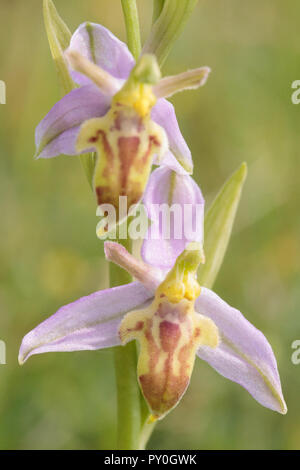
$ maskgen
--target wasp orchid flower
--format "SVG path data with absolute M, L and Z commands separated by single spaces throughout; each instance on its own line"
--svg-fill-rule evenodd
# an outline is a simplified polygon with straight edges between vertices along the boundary
M 205 361 L 223 376 L 241 385 L 262 405 L 283 414 L 287 411 L 281 388 L 280 379 L 273 351 L 265 336 L 256 328 L 236 309 L 230 306 L 211 290 L 198 284 L 196 276 L 197 266 L 204 261 L 200 243 L 191 243 L 178 257 L 168 273 L 133 257 L 123 246 L 115 242 L 105 242 L 105 251 L 107 259 L 127 270 L 135 279 L 133 283 L 100 291 L 62 307 L 51 317 L 42 323 L 24 337 L 20 350 L 19 361 L 22 365 L 31 355 L 56 351 L 96 350 L 123 344 L 135 339 L 139 342 L 140 348 L 137 373 L 141 389 L 154 419 L 161 419 L 179 402 L 189 383 L 196 355 Z
M 172 104 L 165 99 L 182 90 L 197 88 L 205 83 L 210 70 L 207 66 L 161 79 L 160 72 L 155 56 L 148 54 L 142 55 L 136 63 L 127 46 L 101 25 L 90 23 L 84 23 L 75 31 L 65 55 L 69 65 L 72 78 L 78 86 L 58 102 L 36 128 L 36 156 L 40 158 L 50 158 L 60 154 L 75 155 L 95 150 L 97 155 L 93 176 L 93 185 L 98 205 L 110 203 L 117 207 L 119 194 L 127 196 L 129 207 L 140 200 L 147 182 L 153 162 L 169 166 L 177 171 L 191 173 L 193 168 L 191 153 L 180 131 Z

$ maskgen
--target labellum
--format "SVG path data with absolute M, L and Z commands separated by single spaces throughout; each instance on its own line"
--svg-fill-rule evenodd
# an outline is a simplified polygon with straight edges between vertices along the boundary
M 168 147 L 167 138 L 164 130 L 150 118 L 151 111 L 157 99 L 153 91 L 153 85 L 157 83 L 160 77 L 160 72 L 154 56 L 144 55 L 132 71 L 128 80 L 117 94 L 113 97 L 111 107 L 105 116 L 88 120 L 82 126 L 77 141 L 77 151 L 81 152 L 93 148 L 98 152 L 93 177 L 93 185 L 98 205 L 109 204 L 115 208 L 118 217 L 119 211 L 119 196 L 127 196 L 127 205 L 129 209 L 141 200 L 149 177 L 154 156 L 159 157 L 165 154 Z
M 174 267 L 156 291 L 154 301 L 148 308 L 127 314 L 121 324 L 119 332 L 121 341 L 124 344 L 134 339 L 138 339 L 140 346 L 140 353 L 138 363 L 138 379 L 144 396 L 152 413 L 151 420 L 162 419 L 171 409 L 175 407 L 188 387 L 194 364 L 196 353 L 199 347 L 204 344 L 215 348 L 218 344 L 218 330 L 214 323 L 194 310 L 194 303 L 201 291 L 195 277 L 195 271 L 202 260 L 202 253 L 194 250 L 187 250 L 178 257 Z

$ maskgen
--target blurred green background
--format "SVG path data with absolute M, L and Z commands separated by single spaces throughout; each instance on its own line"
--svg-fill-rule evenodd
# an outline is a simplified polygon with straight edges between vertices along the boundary
M 295 449 L 300 447 L 300 367 L 291 363 L 291 342 L 300 338 L 299 247 L 299 138 L 300 107 L 291 103 L 291 83 L 300 77 L 300 39 L 299 26 L 300 4 L 298 0 L 255 0 L 244 2 L 237 0 L 201 0 L 186 29 L 165 65 L 164 73 L 173 73 L 201 65 L 210 65 L 213 71 L 206 86 L 197 92 L 185 92 L 174 99 L 180 124 L 193 153 L 196 169 L 195 176 L 209 203 L 225 180 L 245 160 L 249 166 L 249 173 L 229 250 L 215 287 L 217 293 L 244 313 L 269 338 L 277 357 L 289 413 L 282 416 L 260 406 L 241 387 L 226 380 L 204 363 L 197 361 L 191 384 L 182 402 L 157 428 L 148 447 L 160 449 Z M 0 449 L 74 449 L 110 448 L 115 441 L 115 396 L 112 351 L 64 353 L 36 356 L 21 368 L 17 362 L 18 349 L 23 335 L 57 310 L 59 306 L 107 285 L 107 268 L 102 257 L 102 247 L 95 235 L 96 216 L 94 200 L 77 158 L 62 157 L 46 161 L 33 159 L 35 126 L 58 99 L 60 92 L 43 25 L 41 0 L 0 0 L 0 79 L 7 83 L 7 105 L 0 105 L 0 203 L 1 225 L 0 264 L 0 338 L 7 343 L 7 365 L 0 365 Z M 85 20 L 102 23 L 125 41 L 125 32 L 119 0 L 56 0 L 57 9 L 73 31 Z M 152 4 L 151 0 L 138 0 L 144 39 L 149 32 Z

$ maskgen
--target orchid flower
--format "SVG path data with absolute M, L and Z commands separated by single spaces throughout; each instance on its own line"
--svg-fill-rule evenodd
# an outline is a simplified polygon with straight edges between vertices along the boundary
M 163 272 L 137 260 L 120 245 L 114 242 L 105 242 L 105 250 L 107 259 L 125 268 L 137 281 L 130 284 L 104 290 L 89 295 L 59 309 L 57 313 L 42 323 L 24 337 L 20 350 L 19 360 L 22 365 L 31 355 L 48 352 L 61 351 L 95 350 L 127 343 L 136 338 L 140 344 L 140 352 L 138 364 L 138 377 L 142 391 L 154 418 L 160 419 L 175 406 L 183 395 L 188 385 L 193 367 L 195 355 L 209 364 L 223 376 L 241 385 L 261 404 L 266 407 L 284 414 L 287 410 L 283 396 L 276 361 L 271 347 L 264 335 L 257 329 L 236 309 L 230 306 L 209 289 L 198 286 L 195 275 L 198 264 L 202 261 L 201 250 L 187 249 L 177 259 L 174 265 L 165 278 Z
M 69 64 L 71 77 L 79 87 L 73 90 L 58 102 L 36 128 L 37 158 L 49 158 L 60 154 L 75 155 L 96 149 L 97 157 L 93 177 L 93 185 L 98 205 L 109 203 L 117 207 L 119 195 L 127 195 L 129 207 L 140 201 L 149 177 L 153 161 L 170 167 L 176 171 L 191 173 L 193 168 L 191 153 L 180 131 L 173 106 L 165 98 L 181 90 L 195 88 L 204 84 L 210 71 L 207 66 L 174 76 L 160 79 L 160 71 L 154 55 L 148 54 L 142 55 L 136 64 L 127 46 L 101 25 L 84 23 L 75 31 L 65 55 Z
M 170 241 L 170 248 L 156 246 L 151 260 L 151 242 L 144 249 L 151 264 L 136 259 L 116 242 L 105 242 L 105 253 L 108 260 L 128 271 L 136 281 L 129 284 L 100 291 L 60 308 L 56 313 L 25 336 L 20 349 L 19 360 L 22 365 L 31 355 L 54 351 L 94 350 L 124 344 L 134 339 L 138 340 L 140 347 L 138 366 L 138 378 L 142 392 L 152 414 L 152 420 L 161 419 L 179 402 L 189 383 L 196 355 L 205 361 L 223 376 L 241 385 L 263 406 L 284 414 L 287 410 L 283 396 L 275 357 L 271 347 L 264 335 L 257 329 L 236 309 L 230 306 L 211 290 L 198 284 L 196 276 L 197 267 L 204 259 L 200 234 L 194 242 L 183 240 L 172 249 L 174 242 Z M 201 200 L 201 192 L 188 175 L 175 180 L 175 192 L 181 190 L 183 200 Z M 161 184 L 171 170 L 159 168 L 154 173 L 145 194 L 147 204 L 151 201 L 156 184 L 166 192 L 170 189 Z M 180 246 L 185 248 L 177 257 Z M 159 195 L 163 200 L 167 195 L 163 193 Z

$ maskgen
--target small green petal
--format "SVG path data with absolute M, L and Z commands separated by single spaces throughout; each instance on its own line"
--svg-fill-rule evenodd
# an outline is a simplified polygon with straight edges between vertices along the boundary
M 205 217 L 205 224 L 204 247 L 206 263 L 200 266 L 198 272 L 198 281 L 201 286 L 212 288 L 223 261 L 229 241 L 238 206 L 240 201 L 241 193 L 247 174 L 247 166 L 244 162 L 240 167 L 229 179 L 224 185 L 216 197 Z

